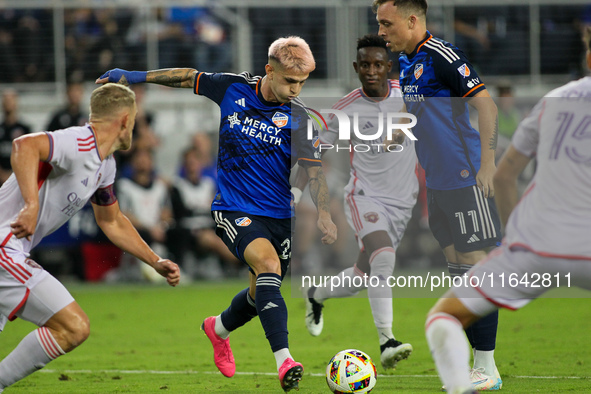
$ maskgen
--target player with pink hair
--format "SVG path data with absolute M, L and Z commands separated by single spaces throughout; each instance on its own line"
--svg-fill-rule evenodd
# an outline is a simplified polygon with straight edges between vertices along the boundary
M 318 227 L 323 232 L 323 243 L 333 243 L 336 239 L 336 227 L 329 212 L 328 188 L 322 169 L 319 150 L 307 137 L 307 133 L 301 127 L 305 107 L 297 97 L 309 75 L 315 68 L 314 58 L 307 43 L 299 37 L 284 37 L 270 44 L 264 78 L 245 72 L 239 74 L 199 72 L 188 67 L 141 72 L 116 69 L 108 71 L 96 83 L 115 82 L 127 84 L 147 82 L 173 87 L 190 88 L 197 94 L 208 97 L 220 106 L 221 114 L 218 161 L 218 189 L 212 204 L 212 214 L 217 224 L 216 232 L 235 256 L 250 267 L 250 285 L 236 295 L 228 308 L 219 315 L 206 318 L 201 326 L 214 347 L 214 362 L 224 376 L 230 377 L 235 374 L 236 367 L 229 341 L 229 334 L 258 315 L 275 358 L 280 384 L 284 391 L 296 390 L 303 374 L 303 366 L 292 358 L 289 350 L 287 324 L 287 309 L 280 288 L 290 261 L 293 217 L 291 186 L 289 180 L 293 154 L 297 154 L 297 163 L 307 170 L 312 198 L 318 209 Z

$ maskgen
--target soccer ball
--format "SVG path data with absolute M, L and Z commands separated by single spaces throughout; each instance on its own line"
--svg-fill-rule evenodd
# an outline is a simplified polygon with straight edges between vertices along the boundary
M 376 383 L 377 377 L 376 367 L 370 357 L 365 353 L 359 350 L 353 349 L 348 349 L 339 352 L 329 361 L 326 371 L 326 377 L 327 383 L 331 391 L 336 394 L 353 393 L 369 393 L 374 387 Z

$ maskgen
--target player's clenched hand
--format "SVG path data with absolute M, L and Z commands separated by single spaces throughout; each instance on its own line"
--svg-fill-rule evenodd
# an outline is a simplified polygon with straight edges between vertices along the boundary
M 494 190 L 493 177 L 496 169 L 494 165 L 482 165 L 476 176 L 477 187 L 483 192 L 485 198 L 490 198 L 494 197 Z
M 128 85 L 139 83 L 146 82 L 146 78 L 147 72 L 143 71 L 128 71 L 118 68 L 110 70 L 105 73 L 94 82 L 97 84 L 104 84 L 110 82 L 115 83 L 119 83 L 127 86 Z
M 22 238 L 26 237 L 27 240 L 31 241 L 31 236 L 34 232 L 36 227 L 38 212 L 38 206 L 26 205 L 21 210 L 18 215 L 16 219 L 10 224 L 12 233 L 18 238 Z
M 336 226 L 328 215 L 320 215 L 317 222 L 317 226 L 321 231 L 323 235 L 321 239 L 323 244 L 331 244 L 335 242 L 337 238 L 337 228 Z
M 152 267 L 162 276 L 166 278 L 169 285 L 174 286 L 178 285 L 180 278 L 180 271 L 178 265 L 167 259 L 159 259 Z

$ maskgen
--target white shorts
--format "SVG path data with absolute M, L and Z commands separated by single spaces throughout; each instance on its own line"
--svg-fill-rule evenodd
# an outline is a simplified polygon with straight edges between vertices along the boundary
M 412 215 L 412 209 L 408 208 L 399 208 L 381 203 L 380 201 L 374 198 L 360 195 L 351 195 L 345 197 L 345 213 L 349 224 L 355 231 L 361 251 L 364 247 L 362 240 L 365 236 L 371 233 L 382 230 L 387 232 L 391 239 L 393 248 L 397 249 L 406 229 L 408 223 Z
M 579 287 L 584 289 L 591 290 L 591 261 L 576 260 L 563 258 L 541 256 L 523 249 L 517 250 L 509 250 L 506 246 L 501 246 L 493 251 L 483 260 L 468 271 L 467 284 L 453 288 L 453 292 L 470 311 L 479 316 L 484 316 L 499 308 L 514 310 L 520 309 L 549 290 L 558 287 Z
M 26 257 L 23 253 L 7 248 L 0 248 L 0 314 L 6 316 L 9 320 L 13 320 L 17 317 L 35 324 L 42 327 L 53 315 L 74 301 L 73 297 L 60 282 L 32 260 Z

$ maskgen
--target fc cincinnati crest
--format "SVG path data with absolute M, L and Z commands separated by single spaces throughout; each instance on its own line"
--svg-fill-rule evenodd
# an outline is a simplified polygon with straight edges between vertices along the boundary
M 243 217 L 235 219 L 236 226 L 237 225 L 241 227 L 245 227 L 249 226 L 252 222 L 252 221 L 250 218 L 246 217 Z
M 312 144 L 314 148 L 318 148 L 320 144 L 320 140 L 318 136 L 315 136 L 312 141 Z
M 414 71 L 414 75 L 415 79 L 419 79 L 422 75 L 423 74 L 423 70 L 424 68 L 422 63 L 420 63 L 416 65 Z
M 272 120 L 275 125 L 280 128 L 285 126 L 288 122 L 288 117 L 286 114 L 279 112 L 278 112 L 273 115 Z
M 378 213 L 374 212 L 369 212 L 364 214 L 364 217 L 366 221 L 371 223 L 375 223 L 378 221 L 379 217 Z
M 465 78 L 470 76 L 470 70 L 468 66 L 465 63 L 457 69 L 460 74 Z

